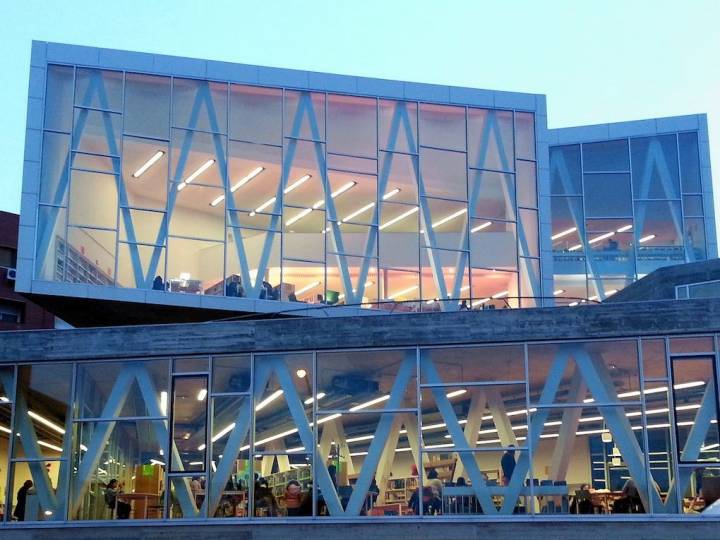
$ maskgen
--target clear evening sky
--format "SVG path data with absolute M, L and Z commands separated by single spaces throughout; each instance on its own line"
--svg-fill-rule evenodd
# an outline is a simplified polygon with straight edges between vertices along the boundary
M 19 212 L 30 49 L 32 39 L 281 67 L 461 86 L 540 93 L 548 95 L 549 128 L 706 112 L 709 116 L 712 162 L 715 166 L 716 215 L 720 207 L 720 33 L 720 0 L 490 1 L 455 0 L 271 1 L 129 0 L 123 1 L 71 0 L 0 0 L 0 74 L 0 210 Z

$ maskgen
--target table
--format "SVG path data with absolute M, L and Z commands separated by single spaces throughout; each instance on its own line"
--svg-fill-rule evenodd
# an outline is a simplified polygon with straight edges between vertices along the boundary
M 594 491 L 590 493 L 590 498 L 593 506 L 603 509 L 605 513 L 611 513 L 612 506 L 611 504 L 623 497 L 622 491 L 612 491 L 602 490 L 600 491 Z
M 142 519 L 148 519 L 148 512 L 149 502 L 151 498 L 155 498 L 156 503 L 159 498 L 159 494 L 153 493 L 120 493 L 117 497 L 118 499 L 132 504 L 132 501 L 137 501 L 141 500 L 144 501 L 143 510 L 143 515 Z M 133 505 L 133 519 L 140 519 L 135 514 L 135 505 Z

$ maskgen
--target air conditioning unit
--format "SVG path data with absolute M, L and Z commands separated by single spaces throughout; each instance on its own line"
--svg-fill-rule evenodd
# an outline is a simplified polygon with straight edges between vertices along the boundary
M 7 279 L 13 281 L 17 280 L 16 279 L 17 270 L 14 268 L 8 268 L 7 271 Z

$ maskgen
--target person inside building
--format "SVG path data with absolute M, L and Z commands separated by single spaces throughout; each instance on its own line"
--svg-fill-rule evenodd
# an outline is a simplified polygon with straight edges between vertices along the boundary
M 503 485 L 508 486 L 516 465 L 515 454 L 515 449 L 514 445 L 509 445 L 509 448 L 503 454 L 501 458 L 502 479 Z
M 153 282 L 152 287 L 153 290 L 157 290 L 164 291 L 165 289 L 165 285 L 164 285 L 162 277 L 158 275 L 154 278 Z
M 427 475 L 428 480 L 427 485 L 432 489 L 435 496 L 440 499 L 442 496 L 443 484 L 441 480 L 439 479 L 437 470 L 434 468 L 430 468 Z
M 291 480 L 287 483 L 284 495 L 284 502 L 287 514 L 287 516 L 299 516 L 301 511 L 301 507 L 303 496 L 302 489 L 300 483 L 295 480 Z
M 123 493 L 122 489 L 123 485 L 118 483 L 117 479 L 112 479 L 106 484 L 105 495 L 104 495 L 106 504 L 111 511 L 115 511 L 117 519 L 129 519 L 131 508 L 130 504 L 124 501 L 118 500 L 118 496 Z
M 590 484 L 585 483 L 580 486 L 580 489 L 576 491 L 570 505 L 570 512 L 576 514 L 590 514 L 594 513 L 594 507 L 591 498 L 592 489 Z
M 25 521 L 25 514 L 27 494 L 30 489 L 33 485 L 33 481 L 27 479 L 17 493 L 17 500 L 13 514 L 14 517 L 19 521 Z
M 422 488 L 422 509 L 423 515 L 439 515 L 442 511 L 442 506 L 440 498 L 436 497 L 432 487 L 426 486 Z M 420 515 L 420 502 L 419 487 L 410 498 L 409 505 L 415 515 Z
M 613 513 L 644 513 L 645 511 L 637 485 L 633 479 L 629 478 L 624 485 L 622 489 L 621 497 L 613 503 Z
M 255 515 L 258 517 L 276 517 L 279 515 L 277 502 L 271 490 L 268 485 L 268 481 L 264 478 L 260 478 L 255 485 Z

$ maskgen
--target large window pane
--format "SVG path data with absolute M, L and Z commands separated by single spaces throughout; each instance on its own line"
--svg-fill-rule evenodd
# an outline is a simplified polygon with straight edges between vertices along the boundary
M 123 76 L 122 72 L 81 68 L 76 68 L 75 106 L 79 106 L 107 110 L 122 111 Z
M 172 443 L 177 450 L 172 452 L 171 459 L 171 472 L 200 471 L 205 471 L 205 443 L 208 426 L 207 421 L 207 406 L 208 384 L 207 376 L 183 376 L 173 378 Z
M 43 148 L 41 172 L 40 197 L 40 202 L 57 205 L 67 205 L 67 186 L 70 136 L 69 135 L 46 132 L 43 137 Z
M 627 140 L 606 141 L 593 143 L 582 144 L 583 162 L 584 172 L 629 172 L 630 168 L 628 148 Z
M 551 186 L 551 193 L 554 195 L 582 195 L 582 178 L 580 145 L 569 145 L 550 148 Z
M 258 280 L 268 282 L 274 287 L 280 283 L 280 247 L 281 239 L 280 234 L 264 230 L 229 228 L 227 232 L 225 295 L 242 297 L 250 294 L 250 287 L 254 286 Z M 249 271 L 250 283 L 243 283 L 241 262 L 243 255 Z M 264 271 L 260 276 L 260 265 L 263 260 L 263 252 L 267 249 Z M 231 281 L 238 285 L 230 285 Z
M 513 117 L 513 112 L 507 111 L 477 109 L 469 108 L 468 113 L 468 158 L 469 166 L 480 169 L 488 169 L 502 171 L 510 171 L 514 170 Z
M 227 85 L 223 83 L 175 78 L 173 82 L 172 111 L 172 121 L 173 127 L 177 127 L 222 133 L 227 133 Z
M 515 183 L 514 175 L 487 171 L 470 171 L 470 202 L 475 204 L 471 209 L 474 217 L 494 218 L 511 221 L 515 221 Z
M 677 145 L 675 135 L 664 135 L 655 137 L 637 138 L 631 140 L 633 175 L 633 188 L 635 197 L 639 199 L 678 199 L 680 193 L 678 177 L 678 168 Z
M 471 266 L 478 268 L 488 268 L 504 270 L 513 270 L 517 268 L 516 225 L 512 222 L 480 220 L 471 220 L 470 229 L 470 256 Z
M 325 95 L 320 93 L 285 91 L 285 112 L 284 129 L 286 137 L 296 138 L 319 141 L 325 141 Z
M 194 294 L 222 294 L 222 287 L 216 285 L 223 282 L 223 268 L 224 248 L 223 243 L 210 241 L 192 240 L 181 238 L 170 238 L 168 244 L 167 280 L 170 285 L 170 291 Z
M 120 156 L 120 138 L 122 123 L 122 115 L 118 114 L 94 110 L 75 108 L 74 118 L 73 141 L 72 146 L 73 150 L 93 154 Z
M 343 154 L 359 156 L 376 157 L 377 147 L 377 123 L 376 100 L 371 98 L 362 98 L 339 95 L 329 95 L 327 104 L 328 112 L 327 122 L 328 126 L 328 151 Z
M 515 127 L 516 157 L 519 159 L 524 159 L 535 160 L 535 134 L 534 115 L 531 113 L 515 112 Z
M 65 260 L 65 281 L 79 283 L 87 283 L 101 285 L 112 285 L 114 281 L 116 250 L 116 232 L 96 229 L 76 227 L 69 227 L 67 236 L 68 250 Z
M 462 153 L 431 149 L 422 147 L 420 151 L 420 168 L 426 196 L 463 200 L 467 199 L 466 155 Z
M 699 158 L 697 137 L 697 133 L 680 133 L 678 135 L 680 170 L 683 193 L 700 193 L 702 190 L 701 186 Z
M 379 100 L 379 148 L 393 152 L 417 153 L 418 149 L 417 136 L 417 103 L 387 100 Z
M 123 121 L 125 133 L 136 135 L 154 137 L 167 140 L 169 136 L 170 110 L 170 78 L 131 73 L 127 73 L 126 77 L 125 104 Z
M 280 292 L 282 300 L 316 303 L 324 302 L 325 284 L 325 267 L 323 262 L 312 262 L 293 260 L 283 260 L 282 277 L 283 281 Z
M 47 72 L 47 87 L 45 99 L 45 128 L 69 133 L 72 125 L 73 103 L 73 97 L 74 93 L 73 84 L 73 67 L 49 65 Z
M 225 225 L 224 200 L 214 206 L 211 204 L 224 194 L 224 189 L 193 184 L 170 184 L 168 188 L 177 192 L 173 194 L 175 201 L 169 219 L 169 234 L 177 236 L 210 239 L 222 241 L 224 237 Z M 177 191 L 177 186 L 185 186 L 181 191 Z
M 646 274 L 657 268 L 673 264 L 681 264 L 685 259 L 684 249 L 682 245 L 682 223 L 680 207 L 680 203 L 676 201 L 647 201 L 636 203 L 635 208 L 636 235 L 638 243 L 637 250 L 637 273 Z
M 123 142 L 122 173 L 128 200 L 123 202 L 128 205 L 141 208 L 166 209 L 168 182 L 168 143 L 153 140 L 134 137 L 124 137 Z
M 277 147 L 230 141 L 228 146 L 229 160 L 228 174 L 229 178 L 229 185 L 235 208 L 253 211 L 262 207 L 262 212 L 269 213 L 273 211 L 281 176 L 281 162 L 282 150 Z
M 64 281 L 65 266 L 68 261 L 66 254 L 66 228 L 67 210 L 63 208 L 44 206 L 40 205 L 38 209 L 38 228 L 36 248 L 37 257 L 35 263 L 35 277 L 44 280 Z
M 229 134 L 231 138 L 246 141 L 278 145 L 281 144 L 282 130 L 282 89 L 230 85 L 230 119 Z
M 71 177 L 69 210 L 69 224 L 113 229 L 117 228 L 118 190 L 118 176 L 105 174 L 80 171 L 71 171 Z
M 584 174 L 584 181 L 585 209 L 588 217 L 611 217 L 632 216 L 632 197 L 629 174 Z
M 421 104 L 419 111 L 420 141 L 422 145 L 461 151 L 465 151 L 466 145 L 465 107 L 430 104 Z

